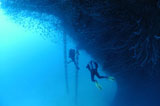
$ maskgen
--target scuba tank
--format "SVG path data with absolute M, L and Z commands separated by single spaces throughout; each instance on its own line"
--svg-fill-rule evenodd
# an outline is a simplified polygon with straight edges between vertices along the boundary
M 71 59 L 75 57 L 75 50 L 74 49 L 70 49 L 69 52 L 69 58 L 71 58 Z

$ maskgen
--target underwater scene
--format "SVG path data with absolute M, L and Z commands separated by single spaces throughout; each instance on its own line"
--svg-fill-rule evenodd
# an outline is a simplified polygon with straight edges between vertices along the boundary
M 0 106 L 160 106 L 160 23 L 160 0 L 0 0 Z

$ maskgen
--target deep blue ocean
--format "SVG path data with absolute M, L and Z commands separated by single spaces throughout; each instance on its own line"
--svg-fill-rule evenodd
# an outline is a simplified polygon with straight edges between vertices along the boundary
M 79 66 L 80 68 L 78 76 L 78 81 L 77 83 L 78 87 L 77 98 L 75 98 L 75 89 L 76 85 L 75 81 L 76 77 L 76 69 L 73 63 L 68 64 L 68 79 L 69 93 L 66 92 L 66 86 L 64 66 L 64 50 L 63 37 L 65 33 L 67 37 L 67 60 L 69 60 L 68 56 L 68 52 L 70 48 L 76 48 L 76 42 L 71 39 L 68 34 L 64 32 L 61 25 L 61 21 L 56 17 L 51 15 L 45 14 L 32 13 L 32 16 L 33 17 L 25 16 L 26 12 L 22 11 L 21 13 L 17 14 L 16 18 L 5 13 L 5 10 L 0 9 L 0 14 L 0 106 L 110 106 L 115 96 L 117 90 L 117 86 L 116 81 L 112 81 L 105 79 L 98 79 L 96 78 L 102 87 L 102 91 L 98 89 L 92 81 L 91 83 L 90 72 L 86 68 L 87 63 L 95 57 L 92 57 L 83 50 L 79 50 L 80 53 L 79 58 Z M 99 63 L 99 67 L 98 71 L 103 75 L 107 75 L 106 74 Z M 42 21 L 41 17 L 45 17 L 46 18 Z M 34 18 L 33 16 L 37 16 L 40 18 Z M 78 101 L 75 104 L 75 99 Z

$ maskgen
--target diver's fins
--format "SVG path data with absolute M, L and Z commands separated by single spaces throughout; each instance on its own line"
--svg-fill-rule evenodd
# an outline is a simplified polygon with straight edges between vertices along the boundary
M 113 81 L 114 80 L 116 79 L 113 77 L 108 77 L 108 79 Z
M 102 86 L 96 81 L 95 83 L 96 87 L 100 90 L 102 90 Z

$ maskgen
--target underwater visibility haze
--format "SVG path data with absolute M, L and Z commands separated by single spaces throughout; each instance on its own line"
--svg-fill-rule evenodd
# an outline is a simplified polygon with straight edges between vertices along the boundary
M 160 52 L 160 0 L 0 0 L 0 106 L 160 106 L 159 98 L 160 98 Z
M 23 16 L 17 18 L 16 22 L 1 9 L 0 12 L 0 106 L 109 106 L 114 98 L 116 90 L 116 82 L 104 79 L 100 82 L 103 86 L 103 91 L 96 88 L 95 84 L 91 82 L 90 75 L 89 71 L 85 68 L 87 63 L 92 59 L 84 50 L 80 50 L 79 63 L 80 68 L 78 78 L 78 90 L 77 103 L 75 103 L 75 77 L 76 69 L 74 64 L 68 64 L 68 77 L 69 91 L 67 94 L 66 90 L 64 64 L 64 51 L 63 40 L 62 35 L 64 34 L 62 29 L 58 29 L 52 28 L 52 32 L 42 31 L 44 26 L 36 22 L 27 21 Z M 72 40 L 68 37 L 67 47 L 69 52 L 69 48 L 75 48 L 76 46 Z M 43 34 L 50 33 L 56 37 L 46 39 Z M 18 22 L 22 17 L 26 24 L 25 27 L 21 26 Z M 41 26 L 42 28 L 34 29 L 33 26 L 36 27 Z M 29 23 L 28 27 L 32 26 L 31 28 L 26 28 Z M 98 70 L 104 74 L 101 69 Z M 37 21 L 34 19 L 31 21 Z M 43 24 L 47 25 L 47 22 Z M 52 21 L 57 21 L 56 19 Z

